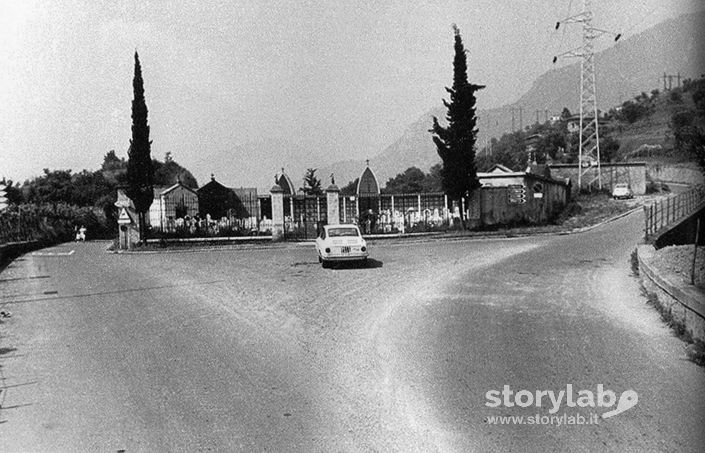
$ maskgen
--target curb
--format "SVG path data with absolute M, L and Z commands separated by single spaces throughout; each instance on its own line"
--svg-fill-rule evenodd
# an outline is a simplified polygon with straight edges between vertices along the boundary
M 14 242 L 2 244 L 0 246 L 0 272 L 16 258 L 22 255 L 51 245 L 40 241 L 26 241 L 24 242 Z
M 674 283 L 667 278 L 660 275 L 646 260 L 652 256 L 655 251 L 654 247 L 650 245 L 637 245 L 637 254 L 639 263 L 645 272 L 645 275 L 661 289 L 675 299 L 679 301 L 680 304 L 689 309 L 705 320 L 705 293 L 694 288 L 681 284 Z
M 106 252 L 118 255 L 141 255 L 164 254 L 189 253 L 201 253 L 213 251 L 240 250 L 258 250 L 281 249 L 287 248 L 288 244 L 274 243 L 266 245 L 254 246 L 250 246 L 240 243 L 234 243 L 236 244 L 231 244 L 209 247 L 199 247 L 195 246 L 191 248 L 186 247 L 178 249 L 144 250 L 137 251 L 133 250 L 112 250 L 106 249 Z M 298 243 L 293 243 L 292 245 L 300 244 Z
M 431 240 L 466 241 L 500 239 L 516 239 L 528 237 L 534 237 L 557 236 L 584 233 L 632 214 L 644 208 L 640 206 L 612 217 L 590 226 L 558 231 L 517 233 L 505 232 L 500 233 L 484 232 L 468 235 L 448 235 L 442 232 L 432 232 L 378 235 L 364 235 L 364 239 L 376 241 L 414 239 L 420 242 Z M 246 243 L 236 243 L 224 245 L 217 247 L 187 248 L 176 250 L 172 249 L 133 251 L 107 251 L 116 254 L 135 254 L 186 253 L 227 250 L 256 250 L 279 249 L 290 247 L 300 247 L 313 246 L 316 241 L 312 239 L 290 242 L 263 243 L 257 246 L 248 247 Z
M 659 305 L 670 313 L 674 314 L 674 307 L 679 306 L 682 315 L 676 318 L 694 338 L 705 342 L 705 292 L 695 287 L 682 283 L 677 283 L 664 276 L 659 275 L 659 271 L 646 262 L 652 257 L 656 250 L 652 245 L 642 244 L 637 246 L 636 250 L 640 274 L 639 278 L 641 287 L 648 290 L 645 284 L 646 279 L 659 290 L 655 293 Z M 666 300 L 670 298 L 676 302 L 670 305 Z M 663 301 L 658 291 L 665 295 Z
M 643 206 L 640 206 L 625 212 L 612 217 L 594 225 L 579 228 L 571 230 L 571 233 L 577 233 L 586 232 L 603 225 L 610 223 L 619 219 L 625 217 L 643 209 Z

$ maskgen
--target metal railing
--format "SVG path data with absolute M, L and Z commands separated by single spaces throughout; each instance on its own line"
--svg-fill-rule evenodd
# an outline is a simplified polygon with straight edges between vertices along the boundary
M 705 185 L 700 185 L 692 188 L 686 192 L 676 195 L 670 196 L 664 200 L 648 205 L 644 205 L 645 223 L 645 239 L 648 240 L 665 228 L 682 219 L 692 214 L 705 205 Z
M 271 234 L 271 220 L 264 219 L 260 219 L 256 217 L 245 218 L 225 217 L 217 220 L 195 217 L 192 218 L 187 216 L 186 218 L 168 219 L 164 225 L 151 225 L 148 236 L 152 239 L 173 239 L 196 238 L 224 237 L 257 236 Z

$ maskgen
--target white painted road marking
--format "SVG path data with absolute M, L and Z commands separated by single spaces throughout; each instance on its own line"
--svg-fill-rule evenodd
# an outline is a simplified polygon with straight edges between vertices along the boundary
M 73 249 L 68 252 L 32 252 L 32 256 L 70 256 L 74 254 L 75 250 L 74 251 Z

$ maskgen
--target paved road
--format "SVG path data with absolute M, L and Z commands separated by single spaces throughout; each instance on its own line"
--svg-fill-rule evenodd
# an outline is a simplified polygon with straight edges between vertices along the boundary
M 207 252 L 128 255 L 105 254 L 103 243 L 67 244 L 24 257 L 0 274 L 0 303 L 14 315 L 0 326 L 0 378 L 6 390 L 0 395 L 0 451 L 616 451 L 701 451 L 705 441 L 705 372 L 684 359 L 684 348 L 646 304 L 630 271 L 629 256 L 642 226 L 640 212 L 595 230 L 578 235 L 484 241 L 388 241 L 372 244 L 373 261 L 368 268 L 321 269 L 310 246 L 251 247 Z M 574 389 L 596 392 L 598 383 L 617 394 L 633 389 L 638 395 L 638 405 L 594 426 L 492 425 L 491 416 L 549 415 L 549 407 L 488 407 L 486 393 L 495 389 L 564 391 L 570 383 Z M 562 405 L 555 416 L 602 414 L 608 409 Z

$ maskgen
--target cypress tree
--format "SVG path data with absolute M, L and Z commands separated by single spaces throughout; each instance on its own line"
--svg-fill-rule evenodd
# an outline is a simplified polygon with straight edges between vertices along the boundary
M 443 164 L 440 172 L 443 189 L 449 197 L 460 205 L 461 200 L 480 187 L 475 164 L 475 146 L 477 133 L 476 102 L 475 93 L 486 86 L 468 83 L 466 53 L 458 27 L 453 25 L 455 40 L 454 46 L 455 54 L 453 64 L 454 72 L 452 89 L 445 87 L 450 96 L 450 101 L 442 100 L 448 111 L 446 117 L 449 126 L 445 127 L 440 125 L 437 118 L 433 117 L 433 127 L 429 130 L 433 135 L 433 140 Z M 461 211 L 461 219 L 464 225 L 465 213 Z
M 146 241 L 146 216 L 153 201 L 153 191 L 154 171 L 151 156 L 151 142 L 149 138 L 148 112 L 144 96 L 144 87 L 140 62 L 137 52 L 135 52 L 135 63 L 133 85 L 134 98 L 132 102 L 132 136 L 128 153 L 127 174 L 127 189 L 126 193 L 133 202 L 139 217 L 140 239 Z

